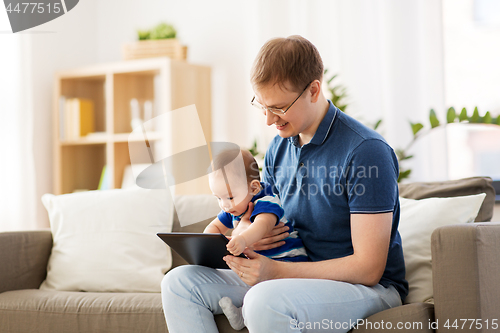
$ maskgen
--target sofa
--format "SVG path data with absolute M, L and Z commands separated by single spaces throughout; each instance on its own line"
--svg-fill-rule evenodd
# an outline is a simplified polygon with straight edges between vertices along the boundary
M 481 193 L 487 193 L 476 220 L 478 222 L 437 228 L 432 235 L 432 258 L 433 300 L 403 305 L 373 315 L 365 320 L 373 325 L 359 325 L 351 331 L 366 332 L 374 331 L 429 332 L 442 332 L 447 330 L 445 322 L 452 331 L 496 332 L 495 325 L 500 312 L 500 287 L 497 280 L 500 275 L 500 223 L 482 222 L 491 220 L 493 212 L 495 193 L 489 178 L 478 177 L 454 181 L 400 185 L 400 195 L 407 198 L 420 199 L 431 197 L 450 197 Z M 47 266 L 52 246 L 52 236 L 49 230 L 9 232 L 0 233 L 0 332 L 167 332 L 159 293 L 107 293 L 48 291 L 39 288 L 47 273 Z M 209 220 L 181 228 L 175 213 L 173 231 L 188 232 L 201 232 Z M 188 209 L 195 206 L 199 196 L 177 196 L 176 210 Z M 222 314 L 215 317 L 220 332 L 235 332 Z M 186 264 L 177 254 L 173 253 L 173 267 Z M 464 319 L 470 320 L 463 326 Z

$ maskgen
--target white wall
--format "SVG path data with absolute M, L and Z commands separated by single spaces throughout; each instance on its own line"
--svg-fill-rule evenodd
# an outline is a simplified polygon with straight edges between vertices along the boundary
M 96 0 L 87 0 L 79 2 L 75 8 L 57 19 L 30 30 L 36 32 L 28 32 L 31 42 L 28 50 L 30 62 L 23 65 L 29 68 L 31 78 L 29 90 L 31 95 L 26 97 L 32 101 L 31 106 L 34 117 L 34 133 L 33 148 L 35 168 L 37 217 L 39 227 L 48 227 L 48 221 L 47 214 L 40 200 L 43 193 L 52 193 L 53 176 L 52 178 L 53 162 L 52 151 L 53 133 L 52 126 L 54 73 L 59 70 L 87 65 L 98 61 L 97 54 L 97 42 L 95 37 L 98 33 L 95 25 L 96 15 Z
M 500 115 L 500 20 L 494 26 L 484 25 L 476 21 L 474 15 L 474 0 L 443 0 L 444 42 L 445 55 L 446 101 L 449 105 L 459 110 L 463 107 L 467 108 L 470 115 L 476 105 L 482 116 L 488 110 L 494 115 Z M 500 9 L 495 12 L 500 15 Z M 492 8 L 498 8 L 498 4 Z

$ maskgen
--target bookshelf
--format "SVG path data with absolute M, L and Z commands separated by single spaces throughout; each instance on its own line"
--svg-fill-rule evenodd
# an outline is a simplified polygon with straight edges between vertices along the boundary
M 130 102 L 134 98 L 141 102 L 147 100 L 153 102 L 155 116 L 193 104 L 196 106 L 206 142 L 211 142 L 211 69 L 207 67 L 164 57 L 99 64 L 67 70 L 56 73 L 54 87 L 54 141 L 54 193 L 59 194 L 71 193 L 77 190 L 94 190 L 98 188 L 103 166 L 109 172 L 110 188 L 120 188 L 126 166 L 130 165 L 129 146 L 129 136 L 132 131 L 132 120 Z M 65 136 L 64 104 L 60 101 L 75 98 L 89 100 L 93 103 L 93 126 L 95 132 L 82 137 Z M 157 144 L 174 146 L 179 144 L 179 135 L 173 130 L 171 134 L 159 133 L 152 133 L 148 137 L 153 150 Z M 206 193 L 207 187 L 193 184 L 190 188 L 185 188 L 181 194 L 193 194 Z M 143 163 L 150 163 L 145 156 Z M 136 145 L 141 144 L 139 137 Z M 131 145 L 136 144 L 133 139 Z

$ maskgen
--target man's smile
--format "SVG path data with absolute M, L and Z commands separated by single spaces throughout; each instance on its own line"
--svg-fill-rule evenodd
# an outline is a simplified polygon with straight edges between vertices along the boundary
M 289 122 L 284 122 L 286 123 L 279 124 L 275 123 L 277 129 L 280 130 L 284 128 L 288 123 Z

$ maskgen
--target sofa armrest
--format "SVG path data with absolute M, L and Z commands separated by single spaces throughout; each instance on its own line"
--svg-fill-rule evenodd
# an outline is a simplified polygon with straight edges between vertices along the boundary
M 435 316 L 439 323 L 439 332 L 448 331 L 443 325 L 449 319 L 450 325 L 457 319 L 460 329 L 462 324 L 461 319 L 481 319 L 483 324 L 482 329 L 470 330 L 468 325 L 463 331 L 487 332 L 492 331 L 492 319 L 500 325 L 498 311 L 500 304 L 500 286 L 497 281 L 500 274 L 500 223 L 470 223 L 472 224 L 454 225 L 437 228 L 433 233 L 431 238 L 432 248 L 432 259 L 433 283 L 435 306 Z M 489 320 L 489 327 L 484 323 Z M 456 331 L 455 327 L 450 329 Z
M 25 289 L 38 289 L 40 285 L 46 277 L 46 269 L 52 246 L 52 236 L 50 230 L 41 230 L 40 231 L 0 232 L 0 293 L 5 291 Z

